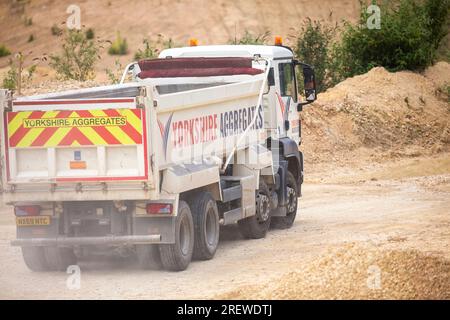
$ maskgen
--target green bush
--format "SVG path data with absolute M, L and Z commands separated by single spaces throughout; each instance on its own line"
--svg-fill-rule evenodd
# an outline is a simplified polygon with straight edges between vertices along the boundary
M 10 50 L 3 44 L 0 44 L 0 57 L 4 57 L 9 55 L 11 54 Z
M 158 52 L 159 50 L 146 39 L 143 40 L 144 48 L 142 49 L 137 49 L 139 50 L 135 53 L 134 58 L 135 60 L 150 59 L 155 58 L 158 56 Z
M 55 36 L 59 36 L 63 34 L 63 30 L 58 25 L 54 24 L 53 24 L 51 28 L 51 34 Z
M 336 30 L 323 24 L 319 21 L 312 21 L 308 19 L 304 21 L 304 22 L 298 34 L 294 48 L 294 52 L 297 58 L 297 59 L 314 67 L 316 78 L 316 84 L 319 92 L 325 91 L 331 84 L 329 72 L 330 60 L 330 54 L 329 49 Z M 299 79 L 298 83 L 301 87 L 304 83 Z
M 17 95 L 21 95 L 21 88 L 25 85 L 31 82 L 37 67 L 34 63 L 25 70 L 24 69 L 24 65 L 27 58 L 29 58 L 29 54 L 23 54 L 22 52 L 18 52 L 14 57 L 9 60 L 9 69 L 5 77 L 2 82 L 2 87 L 13 91 L 17 91 Z M 32 59 L 35 61 L 41 59 Z
M 99 58 L 98 53 L 98 47 L 94 41 L 87 39 L 85 33 L 80 30 L 67 30 L 62 45 L 62 53 L 59 55 L 50 55 L 50 66 L 54 68 L 59 76 L 65 79 L 72 79 L 81 81 L 85 81 L 94 77 L 94 66 Z
M 425 2 L 423 10 L 426 19 L 425 22 L 431 36 L 430 43 L 433 44 L 435 50 L 438 49 L 442 41 L 447 35 L 449 32 L 448 26 L 450 25 L 449 17 L 450 9 L 450 0 L 429 0 Z
M 134 58 L 136 60 L 157 58 L 160 51 L 164 49 L 176 47 L 177 45 L 172 38 L 167 38 L 161 34 L 158 34 L 156 41 L 151 41 L 147 39 L 143 39 L 144 48 L 139 50 L 135 53 Z
M 231 39 L 227 42 L 230 44 L 239 45 L 262 45 L 267 43 L 268 38 L 269 38 L 271 33 L 268 31 L 258 34 L 254 34 L 247 30 L 245 30 L 244 34 L 241 38 L 237 38 Z
M 90 40 L 94 39 L 95 35 L 95 33 L 93 29 L 92 28 L 88 28 L 86 31 L 86 37 L 89 41 Z
M 14 64 L 10 63 L 10 68 L 7 73 L 2 83 L 2 87 L 9 90 L 15 91 L 17 87 L 18 75 L 17 69 Z
M 332 68 L 337 81 L 358 74 L 364 73 L 376 66 L 382 66 L 391 71 L 407 70 L 420 70 L 430 65 L 435 61 L 438 47 L 448 32 L 447 25 L 449 13 L 450 0 L 402 0 L 392 3 L 384 2 L 381 6 L 381 29 L 368 29 L 365 24 L 369 16 L 366 12 L 367 7 L 362 6 L 359 25 L 346 24 L 343 29 L 341 42 L 333 46 L 333 63 Z
M 122 75 L 123 70 L 123 66 L 122 65 L 118 59 L 116 59 L 114 65 L 114 69 L 108 69 L 110 68 L 105 69 L 106 75 L 107 73 L 108 78 L 112 84 L 117 84 L 120 82 Z
M 21 72 L 23 71 L 23 64 L 25 60 L 26 56 L 21 53 L 23 52 L 19 52 L 9 59 L 9 69 L 2 83 L 2 87 L 13 91 L 17 90 L 19 95 L 20 95 L 21 86 L 22 82 Z
M 124 55 L 128 53 L 128 45 L 126 39 L 121 37 L 119 32 L 118 31 L 116 38 L 112 43 L 108 51 L 109 54 L 112 55 Z
M 161 48 L 165 49 L 169 48 L 173 48 L 179 46 L 174 42 L 172 38 L 164 39 L 166 38 L 162 35 L 158 35 L 158 39 L 157 43 L 159 43 L 161 47 Z

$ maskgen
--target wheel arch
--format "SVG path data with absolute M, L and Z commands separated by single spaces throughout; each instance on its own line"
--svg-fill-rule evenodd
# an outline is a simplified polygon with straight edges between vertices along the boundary
M 298 148 L 297 143 L 293 140 L 289 138 L 283 138 L 279 140 L 280 153 L 288 162 L 288 171 L 292 172 L 297 181 L 298 189 L 301 190 L 301 185 L 303 182 L 303 154 Z M 300 194 L 301 196 L 301 191 Z

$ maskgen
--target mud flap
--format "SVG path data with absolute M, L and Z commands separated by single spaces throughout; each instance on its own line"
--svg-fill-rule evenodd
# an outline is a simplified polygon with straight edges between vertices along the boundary
M 160 243 L 171 244 L 175 243 L 175 228 L 176 216 L 160 217 L 151 217 L 145 216 L 141 217 L 133 216 L 133 235 L 146 235 L 157 234 L 161 235 L 161 239 Z

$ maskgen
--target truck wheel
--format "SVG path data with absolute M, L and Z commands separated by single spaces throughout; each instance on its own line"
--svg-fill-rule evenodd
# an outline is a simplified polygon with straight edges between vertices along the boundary
M 77 264 L 77 260 L 72 248 L 45 247 L 44 248 L 44 253 L 50 270 L 55 271 L 66 271 L 68 266 Z
M 26 265 L 30 270 L 38 272 L 45 271 L 49 270 L 48 264 L 46 260 L 43 247 L 21 247 L 23 258 L 24 261 Z
M 158 245 L 146 244 L 136 245 L 136 252 L 138 260 L 139 267 L 143 269 L 150 270 L 157 270 L 162 268 L 161 258 L 159 250 Z
M 194 236 L 195 239 L 193 257 L 199 260 L 207 260 L 212 259 L 217 249 L 219 238 L 219 216 L 216 202 L 210 192 L 200 192 L 193 200 L 191 203 L 191 208 L 193 216 L 195 233 Z
M 287 205 L 286 207 L 287 211 L 287 215 L 283 217 L 273 217 L 272 219 L 271 226 L 278 229 L 286 229 L 291 228 L 293 224 L 296 217 L 298 202 L 298 188 L 296 180 L 293 174 L 288 171 L 286 176 L 287 180 Z
M 194 227 L 192 215 L 189 207 L 185 201 L 180 201 L 179 203 L 178 214 L 176 218 L 175 235 L 175 244 L 163 244 L 159 245 L 162 264 L 165 269 L 172 271 L 181 271 L 186 269 L 191 261 L 193 253 L 194 243 Z
M 260 179 L 261 180 L 259 188 L 256 195 L 256 214 L 250 217 L 238 221 L 239 230 L 244 237 L 250 239 L 257 239 L 264 238 L 270 225 L 271 220 L 270 213 L 271 208 L 270 207 L 270 194 L 269 190 L 264 182 Z

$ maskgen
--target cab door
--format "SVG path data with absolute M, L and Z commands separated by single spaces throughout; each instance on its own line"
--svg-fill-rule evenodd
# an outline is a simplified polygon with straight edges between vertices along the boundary
M 295 72 L 295 67 L 292 60 L 283 60 L 278 62 L 278 66 L 276 66 L 277 75 L 276 78 L 278 82 L 276 93 L 276 108 L 278 108 L 277 115 L 277 129 L 279 138 L 288 137 L 294 140 L 298 143 L 299 141 L 299 115 L 297 111 L 297 88 Z

